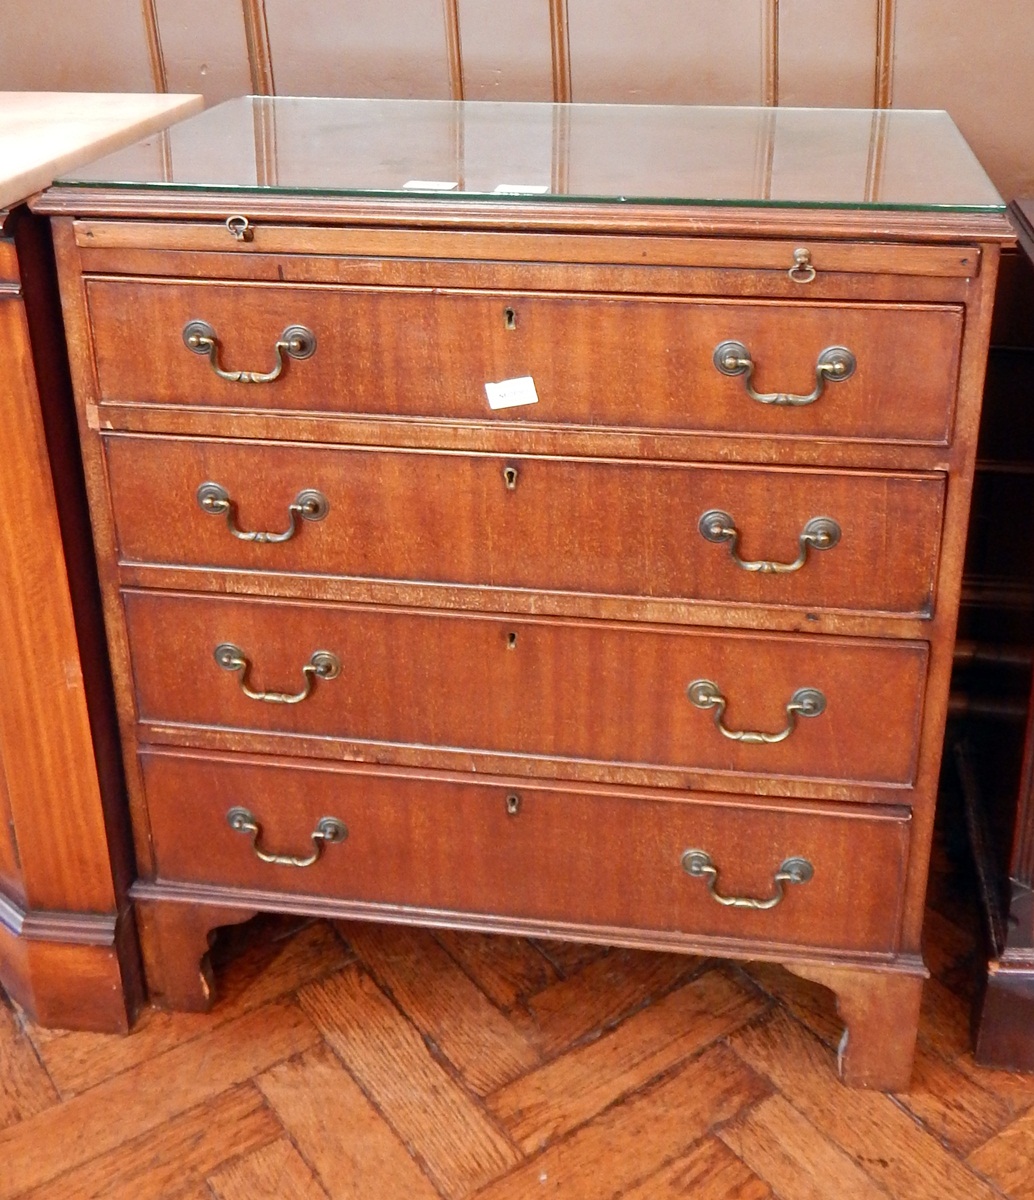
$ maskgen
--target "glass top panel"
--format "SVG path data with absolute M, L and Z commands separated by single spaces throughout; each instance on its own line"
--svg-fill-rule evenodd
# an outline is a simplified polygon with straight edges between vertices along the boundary
M 503 197 L 529 203 L 602 202 L 1000 211 L 1004 203 L 947 114 L 935 111 L 516 103 L 272 97 L 244 97 L 227 102 L 58 179 L 63 185 L 355 196 L 441 195 L 474 202 Z

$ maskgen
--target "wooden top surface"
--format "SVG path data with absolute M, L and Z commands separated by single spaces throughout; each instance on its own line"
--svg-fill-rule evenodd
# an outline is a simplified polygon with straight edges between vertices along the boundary
M 204 100 L 200 95 L 50 92 L 0 92 L 0 210 L 20 202 L 49 184 L 55 176 L 202 109 Z

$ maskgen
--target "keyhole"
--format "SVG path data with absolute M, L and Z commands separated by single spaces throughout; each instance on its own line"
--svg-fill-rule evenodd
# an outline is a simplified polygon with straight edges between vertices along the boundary
M 506 798 L 506 809 L 508 814 L 512 816 L 519 814 L 520 805 L 521 801 L 519 795 L 515 793 L 509 793 Z
M 507 330 L 516 330 L 516 314 L 513 308 L 508 307 L 504 309 L 504 325 Z
M 512 631 L 508 633 L 507 642 L 507 649 L 516 649 L 517 641 L 518 636 L 516 632 Z
M 512 466 L 506 466 L 503 471 L 505 485 L 508 490 L 515 490 L 517 485 L 518 473 L 516 468 Z

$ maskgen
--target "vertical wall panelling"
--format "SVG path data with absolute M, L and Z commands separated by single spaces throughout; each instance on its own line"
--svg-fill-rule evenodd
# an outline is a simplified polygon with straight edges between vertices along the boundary
M 638 0 L 566 0 L 570 42 L 572 99 L 578 101 L 711 104 L 764 104 L 766 76 L 764 46 L 768 0 L 652 0 L 647 8 Z
M 272 67 L 269 33 L 264 0 L 242 0 L 242 9 L 251 83 L 250 92 L 257 95 L 275 94 L 276 90 Z
M 273 76 L 278 94 L 446 99 L 451 98 L 450 59 L 442 0 L 296 0 L 263 0 Z
M 551 54 L 553 85 L 553 100 L 558 103 L 571 102 L 571 62 L 568 14 L 568 0 L 549 0 Z
M 896 0 L 894 5 L 893 106 L 899 108 L 947 108 L 998 187 L 1008 197 L 1034 195 L 1034 137 L 1028 116 L 1034 109 L 1034 37 L 1031 32 L 1031 5 L 1009 0 Z
M 151 71 L 155 92 L 168 92 L 164 59 L 155 0 L 141 0 L 141 8 L 151 65 Z
M 465 98 L 473 100 L 548 101 L 553 100 L 553 78 L 550 13 L 559 0 L 514 0 L 456 0 L 459 19 L 463 91 Z
M 778 9 L 779 104 L 786 106 L 809 107 L 872 107 L 876 101 L 877 55 L 883 11 L 890 8 L 889 0 L 779 0 Z
M 891 106 L 893 98 L 895 9 L 896 0 L 877 0 L 877 38 L 875 54 L 875 86 L 874 107 L 887 108 Z
M 167 91 L 204 94 L 207 106 L 255 90 L 250 67 L 249 49 L 245 34 L 244 4 L 226 2 L 214 3 L 210 0 L 146 0 L 155 13 Z
M 762 102 L 766 105 L 775 105 L 779 103 L 780 88 L 779 75 L 780 15 L 779 0 L 766 0 L 762 10 L 762 68 L 763 72 L 762 93 Z
M 458 0 L 442 0 L 448 61 L 450 94 L 453 100 L 464 100 L 464 88 L 459 6 Z
M 153 92 L 152 61 L 140 0 L 77 0 L 73 7 L 65 0 L 0 0 L 0 90 L 111 91 Z

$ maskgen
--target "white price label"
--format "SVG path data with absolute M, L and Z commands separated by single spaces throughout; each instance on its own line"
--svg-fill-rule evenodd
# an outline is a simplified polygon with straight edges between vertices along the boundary
M 533 377 L 525 376 L 492 383 L 486 383 L 485 388 L 489 406 L 493 410 L 522 406 L 537 403 L 538 399 Z
M 457 181 L 447 181 L 421 180 L 417 179 L 408 181 L 403 184 L 403 188 L 414 190 L 443 192 L 455 190 L 458 186 Z

